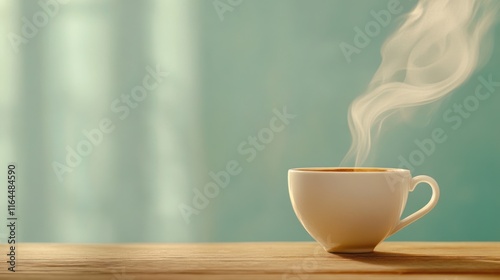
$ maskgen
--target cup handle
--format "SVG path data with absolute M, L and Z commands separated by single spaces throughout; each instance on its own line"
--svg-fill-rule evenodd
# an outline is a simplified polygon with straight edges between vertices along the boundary
M 389 235 L 392 235 L 408 225 L 414 222 L 422 217 L 428 213 L 434 208 L 438 201 L 440 194 L 439 186 L 433 178 L 423 175 L 412 177 L 409 191 L 412 192 L 418 184 L 423 183 L 427 183 L 432 189 L 432 195 L 430 201 L 423 207 L 414 213 L 399 221 L 399 222 L 393 229 Z

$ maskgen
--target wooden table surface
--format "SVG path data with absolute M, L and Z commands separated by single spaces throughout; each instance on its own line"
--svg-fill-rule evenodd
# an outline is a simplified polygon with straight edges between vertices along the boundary
M 500 279 L 500 242 L 435 243 L 431 242 L 386 242 L 379 245 L 374 253 L 366 254 L 331 254 L 324 251 L 317 243 L 309 242 L 286 243 L 282 242 L 266 243 L 204 243 L 182 244 L 104 244 L 100 245 L 24 243 L 17 246 L 16 273 L 7 271 L 6 255 L 7 245 L 2 245 L 3 255 L 0 279 L 52 279 L 56 280 L 89 279 L 124 280 L 155 279 L 366 279 L 395 279 L 399 278 L 412 279 Z

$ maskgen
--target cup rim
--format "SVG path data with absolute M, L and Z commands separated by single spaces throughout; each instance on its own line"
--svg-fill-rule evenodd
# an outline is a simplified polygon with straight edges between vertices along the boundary
M 378 167 L 298 167 L 289 169 L 289 172 L 309 173 L 338 174 L 379 174 L 391 172 L 411 172 L 407 169 L 398 168 Z

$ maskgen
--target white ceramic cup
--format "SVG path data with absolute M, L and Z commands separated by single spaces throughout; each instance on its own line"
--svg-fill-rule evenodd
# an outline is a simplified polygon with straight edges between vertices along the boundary
M 323 246 L 326 251 L 333 253 L 356 253 L 371 252 L 380 242 L 426 214 L 436 205 L 440 194 L 437 182 L 429 176 L 417 176 L 412 178 L 409 170 L 386 168 L 303 168 L 289 169 L 288 175 L 289 192 L 293 208 L 299 220 L 310 235 Z M 425 182 L 432 187 L 432 195 L 430 201 L 418 211 L 401 220 L 401 215 L 405 207 L 408 195 L 418 184 Z

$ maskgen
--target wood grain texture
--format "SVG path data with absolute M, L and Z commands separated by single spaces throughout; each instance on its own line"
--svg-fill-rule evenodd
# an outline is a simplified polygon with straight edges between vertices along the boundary
M 7 272 L 6 256 L 2 252 L 3 258 L 0 279 L 95 279 L 118 280 L 161 279 L 333 279 L 397 279 L 403 276 L 407 279 L 500 279 L 500 242 L 447 243 L 421 242 L 386 242 L 379 245 L 374 253 L 366 254 L 331 254 L 326 252 L 316 243 L 308 242 L 286 243 L 271 243 L 217 243 L 171 244 L 114 244 L 88 245 L 25 243 L 17 246 L 17 273 Z M 1 249 L 6 252 L 6 244 Z

